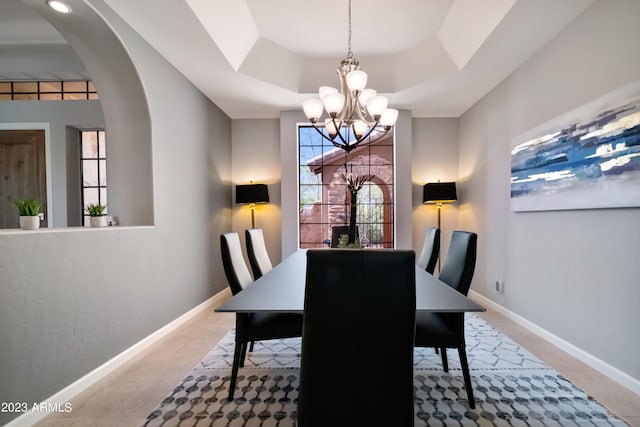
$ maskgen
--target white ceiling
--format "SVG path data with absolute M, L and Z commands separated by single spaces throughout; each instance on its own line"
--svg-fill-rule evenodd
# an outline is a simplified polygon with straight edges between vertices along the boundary
M 339 86 L 335 69 L 348 52 L 348 0 L 84 0 L 106 3 L 151 45 L 232 118 L 276 118 L 284 110 L 299 109 L 303 100 L 312 97 L 320 85 Z M 369 86 L 388 96 L 392 107 L 410 110 L 413 117 L 458 117 L 542 47 L 595 0 L 352 0 L 352 52 L 369 76 Z M 0 47 L 29 44 L 63 43 L 64 39 L 45 21 L 34 16 L 19 2 L 28 0 L 2 0 L 0 8 Z
M 47 22 L 17 0 L 1 0 L 0 7 L 0 45 L 48 44 L 55 43 L 65 43 L 64 38 Z

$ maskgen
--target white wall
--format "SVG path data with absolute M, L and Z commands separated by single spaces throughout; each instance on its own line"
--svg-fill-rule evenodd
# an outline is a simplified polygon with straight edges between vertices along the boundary
M 470 204 L 459 212 L 461 226 L 479 230 L 478 265 L 472 289 L 600 360 L 629 384 L 640 385 L 640 342 L 638 338 L 640 288 L 640 208 L 604 209 L 514 213 L 510 211 L 510 150 L 512 139 L 522 133 L 640 78 L 640 57 L 637 46 L 640 35 L 640 3 L 635 0 L 600 1 L 595 3 L 536 55 L 460 118 L 460 179 L 466 181 L 465 198 Z M 494 291 L 494 279 L 498 275 L 505 279 L 505 292 L 501 295 Z
M 117 227 L 101 229 L 60 229 L 33 231 L 0 231 L 0 379 L 0 401 L 37 403 L 44 400 L 226 287 L 220 259 L 218 236 L 231 228 L 231 120 L 100 2 L 95 1 L 133 58 L 147 97 L 152 156 L 149 160 L 152 169 L 141 172 L 153 177 L 153 199 L 154 227 Z M 0 413 L 0 425 L 19 414 Z M 126 126 L 136 117 L 122 119 L 122 126 Z

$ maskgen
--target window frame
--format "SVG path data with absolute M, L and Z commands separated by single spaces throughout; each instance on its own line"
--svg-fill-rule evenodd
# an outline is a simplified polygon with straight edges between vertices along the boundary
M 106 142 L 106 133 L 105 129 L 95 128 L 97 129 L 83 129 L 79 130 L 80 153 L 80 192 L 81 208 L 82 226 L 89 226 L 89 216 L 86 210 L 85 189 L 96 189 L 97 193 L 97 203 L 107 205 L 107 177 L 106 173 L 107 167 Z M 85 133 L 96 133 L 97 148 L 97 157 L 84 157 L 83 145 L 84 141 L 83 137 Z M 85 161 L 95 161 L 96 165 L 97 177 L 96 176 L 97 185 L 85 185 L 85 172 L 84 167 Z M 101 156 L 100 143 L 101 133 L 102 135 L 104 150 L 103 156 Z M 100 178 L 104 178 L 104 185 L 100 184 L 103 180 Z M 101 162 L 105 163 L 101 168 Z M 104 189 L 104 197 L 102 195 Z M 105 213 L 108 211 L 105 208 Z
M 49 81 L 43 80 L 25 80 L 23 81 L 0 81 L 0 101 L 51 101 L 74 100 L 98 100 L 99 98 L 96 88 L 92 81 L 88 80 L 68 80 L 70 81 L 54 80 Z M 18 86 L 23 85 L 32 85 L 35 84 L 35 89 L 25 90 L 19 90 Z M 72 85 L 77 85 L 79 84 L 85 85 L 83 90 L 72 90 Z M 60 89 L 48 89 L 42 86 L 59 84 Z M 8 85 L 8 89 L 4 88 Z
M 380 203 L 374 203 L 369 205 L 381 205 L 383 213 L 383 220 L 371 225 L 381 227 L 383 239 L 381 242 L 373 242 L 367 246 L 367 232 L 362 232 L 362 224 L 359 231 L 363 234 L 363 243 L 368 247 L 376 247 L 395 248 L 396 244 L 396 165 L 397 161 L 395 128 L 385 136 L 371 143 L 365 143 L 347 155 L 344 150 L 333 147 L 329 141 L 324 141 L 320 144 L 311 144 L 316 147 L 321 147 L 322 153 L 318 157 L 324 158 L 328 152 L 334 149 L 349 162 L 363 156 L 362 150 L 367 150 L 366 155 L 367 161 L 358 164 L 366 163 L 367 167 L 386 168 L 386 180 L 380 182 L 380 178 L 367 185 L 377 184 L 381 190 L 386 190 L 387 198 Z M 329 206 L 342 205 L 345 213 L 344 224 L 348 223 L 348 196 L 343 203 L 334 204 L 326 203 L 326 196 L 320 195 L 320 222 L 305 222 L 303 218 L 304 214 L 302 209 L 310 204 L 302 204 L 303 188 L 307 183 L 301 183 L 303 162 L 301 158 L 301 150 L 310 144 L 302 144 L 303 128 L 309 128 L 309 132 L 317 132 L 307 123 L 296 123 L 296 181 L 297 195 L 296 199 L 297 213 L 297 248 L 327 247 L 330 243 L 331 226 L 343 224 L 337 222 L 333 222 L 326 213 Z M 303 228 L 305 224 L 314 225 L 321 224 L 320 241 L 316 238 L 309 240 L 304 237 L 305 232 Z M 372 150 L 380 150 L 385 147 L 389 161 L 383 164 L 372 162 Z M 334 171 L 333 176 L 342 169 L 338 164 L 344 165 L 344 161 L 340 162 L 328 162 Z M 318 184 L 310 185 L 320 185 L 324 194 L 328 183 L 323 180 Z M 358 201 L 358 207 L 369 202 Z M 358 211 L 358 217 L 362 215 L 361 207 Z M 318 236 L 318 229 L 313 233 Z

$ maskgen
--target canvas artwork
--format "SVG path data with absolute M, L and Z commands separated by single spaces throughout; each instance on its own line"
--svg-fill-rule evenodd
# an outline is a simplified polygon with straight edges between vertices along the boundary
M 511 207 L 513 211 L 530 211 L 576 209 L 634 207 L 640 206 L 640 81 L 624 87 L 515 138 L 511 153 Z

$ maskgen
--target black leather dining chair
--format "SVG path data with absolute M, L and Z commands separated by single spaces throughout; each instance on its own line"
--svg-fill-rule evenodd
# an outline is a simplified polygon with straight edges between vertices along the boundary
M 466 348 L 464 332 L 464 313 L 441 313 L 417 312 L 416 317 L 415 347 L 434 347 L 440 350 L 444 372 L 448 371 L 446 348 L 454 348 L 458 350 L 465 386 L 470 407 L 475 409 L 475 403 L 466 353 Z M 477 245 L 477 233 L 462 231 L 453 231 L 449 248 L 440 274 L 439 279 L 466 296 L 468 293 L 475 269 Z
M 263 231 L 261 228 L 245 229 L 245 238 L 247 253 L 254 279 L 255 281 L 272 269 L 272 264 L 266 248 Z
M 295 337 L 301 337 L 303 314 L 289 313 L 236 313 L 235 342 L 232 370 L 229 387 L 228 399 L 233 401 L 239 368 L 244 366 L 247 348 L 247 344 L 254 341 Z M 231 232 L 220 235 L 221 252 L 224 270 L 231 292 L 235 295 L 247 287 L 252 285 L 253 281 L 243 257 L 239 236 L 237 232 Z
M 254 280 L 257 280 L 272 269 L 272 264 L 266 248 L 263 231 L 259 228 L 245 230 L 245 241 L 247 253 Z M 250 344 L 249 351 L 252 352 L 254 348 L 254 340 Z
M 297 414 L 299 427 L 354 426 L 414 426 L 413 352 L 415 313 L 415 255 L 413 251 L 393 250 L 310 249 L 307 253 L 307 260 L 301 364 Z M 339 416 L 330 408 L 336 398 L 348 405 Z
M 423 247 L 416 263 L 420 268 L 425 269 L 428 273 L 433 274 L 438 259 L 440 247 L 440 229 L 436 227 L 430 227 L 426 229 Z

